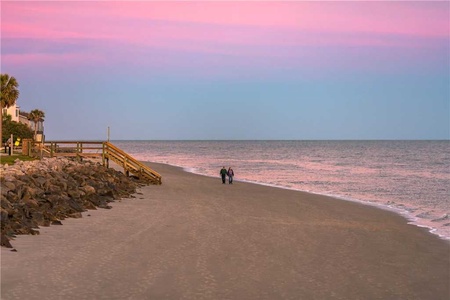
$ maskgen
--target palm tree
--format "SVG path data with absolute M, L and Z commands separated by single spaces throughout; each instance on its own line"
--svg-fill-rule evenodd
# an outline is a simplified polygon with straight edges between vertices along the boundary
M 0 111 L 0 137 L 2 137 L 2 129 L 3 113 L 3 109 L 14 105 L 19 97 L 19 91 L 18 89 L 19 85 L 17 81 L 14 77 L 10 76 L 7 74 L 1 74 L 1 87 L 0 100 L 1 104 Z
M 34 139 L 36 140 L 37 131 L 38 127 L 38 122 L 43 121 L 45 117 L 45 113 L 42 111 L 38 109 L 33 109 L 29 114 L 29 115 L 28 119 L 34 122 Z

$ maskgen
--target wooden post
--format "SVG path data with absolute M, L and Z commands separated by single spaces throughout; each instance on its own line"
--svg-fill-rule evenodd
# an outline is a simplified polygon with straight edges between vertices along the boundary
M 107 168 L 109 168 L 109 144 L 106 144 L 105 148 L 106 162 Z
M 105 165 L 105 144 L 103 141 L 102 146 L 102 163 L 104 167 Z
M 13 139 L 13 134 L 11 134 L 10 138 L 9 153 L 10 157 L 13 153 L 13 144 L 14 146 Z
M 54 153 L 54 143 L 52 142 L 50 146 L 50 157 L 53 157 Z
M 77 161 L 80 161 L 79 150 L 79 142 L 77 142 L 76 147 L 76 157 Z

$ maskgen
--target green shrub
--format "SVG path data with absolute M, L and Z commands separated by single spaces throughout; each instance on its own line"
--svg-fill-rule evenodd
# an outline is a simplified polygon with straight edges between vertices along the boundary
M 18 160 L 25 161 L 30 161 L 38 159 L 22 155 L 13 155 L 11 156 L 0 156 L 0 162 L 2 165 L 5 164 L 11 165 L 15 163 L 15 160 L 20 159 Z
M 19 136 L 22 140 L 26 138 L 30 138 L 33 139 L 34 135 L 34 133 L 29 126 L 26 125 L 22 123 L 16 122 L 11 120 L 11 116 L 7 115 L 3 117 L 2 126 L 2 146 L 10 137 L 12 133 L 15 141 Z

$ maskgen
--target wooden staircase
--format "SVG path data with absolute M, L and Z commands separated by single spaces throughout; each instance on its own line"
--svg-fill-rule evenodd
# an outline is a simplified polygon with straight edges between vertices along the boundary
M 139 179 L 148 181 L 154 184 L 162 184 L 162 179 L 161 175 L 146 165 L 140 162 L 121 149 L 109 142 L 99 141 L 47 141 L 43 143 L 31 143 L 31 141 L 27 147 L 28 151 L 28 156 L 32 156 L 39 153 L 39 157 L 57 157 L 61 156 L 70 157 L 75 157 L 79 159 L 92 157 L 102 158 L 103 164 L 109 166 L 109 159 L 124 168 L 124 173 L 127 175 L 132 174 L 140 178 Z
M 162 184 L 162 179 L 161 175 L 144 164 L 138 161 L 128 154 L 108 141 L 103 143 L 104 151 L 103 151 L 105 159 L 109 160 L 110 159 L 119 165 L 123 167 L 126 174 L 132 173 L 137 176 L 141 179 L 145 179 L 155 184 Z

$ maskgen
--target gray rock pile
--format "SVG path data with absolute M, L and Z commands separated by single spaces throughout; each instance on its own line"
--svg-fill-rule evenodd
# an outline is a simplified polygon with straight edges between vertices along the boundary
M 10 240 L 18 234 L 39 234 L 38 227 L 60 224 L 66 218 L 80 218 L 83 211 L 99 208 L 112 208 L 107 204 L 115 200 L 131 196 L 142 183 L 131 177 L 127 177 L 122 173 L 113 169 L 109 169 L 98 163 L 90 161 L 78 162 L 65 158 L 52 158 L 39 161 L 18 161 L 12 166 L 5 165 L 0 167 L 1 201 L 1 246 L 11 247 Z

